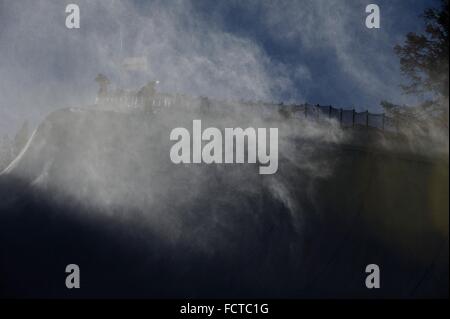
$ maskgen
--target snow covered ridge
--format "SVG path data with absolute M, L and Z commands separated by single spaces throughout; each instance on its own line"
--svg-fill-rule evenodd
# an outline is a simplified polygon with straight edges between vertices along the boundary
M 28 141 L 24 147 L 20 152 L 16 158 L 1 172 L 0 171 L 0 175 L 3 174 L 7 174 L 11 172 L 17 165 L 21 160 L 21 159 L 24 155 L 29 147 L 33 142 L 33 139 L 36 133 L 36 130 L 35 130 L 30 137 Z
M 448 232 L 448 163 L 435 164 L 411 159 L 411 152 L 405 159 L 393 156 L 399 149 L 378 154 L 373 147 L 380 139 L 389 144 L 395 137 L 369 133 L 367 129 L 342 130 L 336 122 L 319 123 L 314 121 L 278 118 L 263 120 L 252 113 L 239 112 L 241 106 L 224 111 L 221 115 L 169 108 L 157 113 L 108 111 L 92 107 L 59 110 L 50 114 L 40 125 L 20 157 L 0 179 L 0 187 L 4 186 L 0 206 L 1 216 L 18 216 L 14 223 L 0 222 L 7 246 L 23 242 L 27 249 L 13 249 L 18 254 L 30 254 L 29 260 L 35 260 L 35 251 L 67 258 L 86 255 L 86 249 L 93 247 L 90 269 L 104 269 L 112 259 L 122 261 L 117 276 L 127 283 L 126 287 L 111 285 L 110 289 L 120 295 L 139 286 L 159 294 L 167 284 L 166 278 L 155 285 L 161 273 L 152 266 L 166 259 L 174 262 L 160 268 L 169 269 L 170 286 L 178 288 L 178 281 L 187 269 L 180 267 L 187 253 L 194 259 L 187 270 L 195 275 L 186 288 L 197 288 L 198 278 L 205 276 L 216 292 L 224 284 L 220 280 L 224 257 L 232 262 L 230 269 L 238 269 L 232 289 L 237 294 L 243 291 L 260 293 L 259 285 L 263 279 L 270 297 L 281 283 L 286 286 L 286 296 L 297 296 L 314 288 L 317 294 L 331 295 L 330 288 L 360 296 L 367 296 L 366 286 L 355 275 L 350 287 L 347 278 L 338 274 L 348 269 L 363 273 L 368 251 L 383 252 L 381 263 L 388 263 L 401 278 L 384 294 L 404 296 L 405 286 L 416 286 L 410 278 L 418 278 L 440 250 L 441 237 L 446 239 Z M 271 175 L 259 175 L 257 166 L 247 163 L 236 165 L 208 165 L 174 164 L 170 159 L 170 131 L 178 126 L 188 128 L 199 117 L 204 128 L 215 127 L 223 133 L 225 127 L 277 127 L 279 135 L 278 173 Z M 426 279 L 443 292 L 446 288 L 439 269 L 448 269 L 448 259 L 438 260 L 437 274 Z M 139 244 L 137 261 L 143 263 L 142 272 L 136 277 L 136 267 L 123 251 L 134 251 L 134 240 Z M 69 230 L 53 219 L 68 218 L 70 226 L 75 219 L 91 222 Z M 7 270 L 18 269 L 24 260 L 14 255 L 6 261 Z M 111 237 L 127 245 L 124 250 L 102 243 Z M 15 287 L 15 279 L 24 277 L 21 271 L 14 279 L 6 278 L 8 287 Z M 79 243 L 88 228 L 94 235 Z M 112 230 L 111 236 L 102 235 L 102 226 Z M 30 216 L 39 223 L 29 231 Z M 107 279 L 95 285 L 102 293 Z M 337 280 L 336 284 L 321 286 L 322 281 Z M 250 272 L 264 275 L 244 280 Z M 337 259 L 337 267 L 328 267 L 330 260 Z M 16 233 L 26 236 L 27 240 L 17 241 Z M 15 178 L 21 182 L 16 188 L 12 187 Z M 66 247 L 76 247 L 75 253 Z
M 279 116 L 269 120 L 258 116 L 253 112 L 241 112 L 239 106 L 216 112 L 201 112 L 199 106 L 191 109 L 182 107 L 168 108 L 156 113 L 136 110 L 128 112 L 100 108 L 95 105 L 82 108 L 63 109 L 51 113 L 39 126 L 20 154 L 7 168 L 3 173 L 20 179 L 28 185 L 66 194 L 83 202 L 91 202 L 94 206 L 127 205 L 145 207 L 157 199 L 162 188 L 167 187 L 162 193 L 171 193 L 174 188 L 203 189 L 206 177 L 211 169 L 220 171 L 227 180 L 236 174 L 237 181 L 229 183 L 235 185 L 245 185 L 246 181 L 254 180 L 259 176 L 257 162 L 261 165 L 261 172 L 278 173 L 279 162 L 293 161 L 298 165 L 303 165 L 314 173 L 316 164 L 307 164 L 314 150 L 293 146 L 302 140 L 329 143 L 338 143 L 344 138 L 344 134 L 336 124 L 330 123 L 324 131 L 317 123 L 310 122 L 305 125 L 294 125 L 289 121 L 282 121 Z M 190 164 L 184 163 L 175 164 L 171 159 L 171 150 L 176 142 L 170 140 L 171 133 L 174 128 L 190 128 L 194 119 L 200 119 L 204 128 L 215 128 L 212 133 L 224 133 L 226 128 L 276 128 L 266 132 L 267 148 L 260 147 L 260 153 L 254 148 L 263 136 L 255 131 L 242 130 L 243 134 L 248 133 L 255 138 L 248 148 L 248 137 L 243 135 L 236 139 L 233 148 L 237 147 L 236 152 L 230 153 L 219 138 L 210 141 L 210 153 L 204 139 L 202 143 L 204 156 L 201 165 L 191 165 L 198 161 L 198 152 Z M 200 175 L 192 187 L 187 187 L 188 183 L 177 185 L 176 181 L 194 173 Z M 220 163 L 229 164 L 232 153 L 234 165 L 216 165 Z M 317 168 L 317 175 L 324 175 L 324 171 Z M 224 151 L 221 155 L 217 152 L 220 148 Z M 262 138 L 259 143 L 263 145 Z
M 121 195 L 99 194 L 102 201 L 128 196 L 126 191 L 135 187 L 133 178 L 144 180 L 143 176 L 150 177 L 153 171 L 158 172 L 198 165 L 200 170 L 218 164 L 238 164 L 236 170 L 244 169 L 254 175 L 254 164 L 259 164 L 259 175 L 274 175 L 287 162 L 310 169 L 319 177 L 333 171 L 333 158 L 327 158 L 327 169 L 318 168 L 318 164 L 311 161 L 311 157 L 322 148 L 333 148 L 381 152 L 391 155 L 401 154 L 406 158 L 422 156 L 428 160 L 444 156 L 448 162 L 448 139 L 442 144 L 409 134 L 391 132 L 386 129 L 387 118 L 382 117 L 385 129 L 371 129 L 369 113 L 347 112 L 330 107 L 321 107 L 277 105 L 268 103 L 233 102 L 158 93 L 155 88 L 156 82 L 151 82 L 138 91 L 125 94 L 107 90 L 107 80 L 99 76 L 100 87 L 96 104 L 82 108 L 61 109 L 50 114 L 37 129 L 21 152 L 2 173 L 9 175 L 16 175 L 31 184 L 46 187 L 49 181 L 55 185 L 64 185 L 78 195 L 90 192 L 90 182 L 96 192 L 109 190 L 97 186 L 106 184 Z M 127 97 L 141 98 L 142 107 L 130 107 L 125 104 Z M 117 187 L 125 180 L 130 180 L 131 187 Z M 119 179 L 117 185 L 110 185 L 115 178 Z M 222 165 L 227 171 L 231 165 Z M 136 176 L 136 169 L 143 172 Z M 192 135 L 186 128 L 192 128 Z

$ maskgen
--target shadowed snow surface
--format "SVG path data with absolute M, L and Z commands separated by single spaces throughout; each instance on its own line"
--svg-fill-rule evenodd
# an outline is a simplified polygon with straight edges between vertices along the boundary
M 448 160 L 422 160 L 395 156 L 392 152 L 376 152 L 369 149 L 345 147 L 348 137 L 332 124 L 323 127 L 280 124 L 280 156 L 278 173 L 271 176 L 258 175 L 258 165 L 175 165 L 170 160 L 170 130 L 176 127 L 190 127 L 199 114 L 187 112 L 182 115 L 162 112 L 155 114 L 140 112 L 121 113 L 91 108 L 62 110 L 52 113 L 37 129 L 21 154 L 0 176 L 0 296 L 7 297 L 363 297 L 448 297 Z M 259 122 L 252 117 L 223 116 L 201 118 L 204 127 L 270 127 L 274 122 Z M 365 286 L 365 266 L 374 263 L 382 270 L 381 290 L 368 290 Z M 81 270 L 81 290 L 65 289 L 65 265 L 77 263 Z

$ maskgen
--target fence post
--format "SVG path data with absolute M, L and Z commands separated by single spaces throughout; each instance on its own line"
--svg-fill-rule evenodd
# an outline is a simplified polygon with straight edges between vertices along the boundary
M 339 117 L 340 123 L 342 126 L 343 116 L 343 110 L 341 107 Z
M 383 113 L 382 116 L 382 130 L 385 131 L 385 113 Z
M 355 109 L 353 109 L 352 112 L 352 127 L 356 126 L 355 125 Z
M 306 103 L 305 105 L 305 118 L 307 118 L 307 109 L 308 105 Z
M 366 114 L 366 127 L 369 127 L 369 112 L 367 109 Z
M 330 104 L 329 109 L 329 120 L 331 117 L 332 106 Z

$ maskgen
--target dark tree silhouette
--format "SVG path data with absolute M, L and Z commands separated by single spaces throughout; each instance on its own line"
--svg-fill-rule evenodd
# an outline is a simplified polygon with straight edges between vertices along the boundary
M 449 94 L 449 36 L 448 32 L 449 14 L 449 0 L 441 0 L 441 5 L 439 9 L 431 8 L 426 10 L 423 15 L 426 24 L 425 31 L 423 34 L 409 33 L 404 44 L 395 46 L 395 50 L 400 59 L 401 69 L 404 74 L 410 78 L 411 82 L 403 87 L 406 93 L 432 93 L 441 97 L 448 98 Z
M 449 0 L 441 0 L 440 8 L 429 8 L 421 15 L 425 22 L 425 29 L 423 33 L 419 34 L 411 32 L 407 36 L 403 45 L 397 45 L 394 49 L 400 59 L 401 71 L 411 81 L 406 85 L 401 85 L 406 94 L 426 94 L 428 100 L 416 106 L 397 105 L 386 101 L 380 103 L 387 115 L 394 120 L 398 128 L 420 135 L 426 135 L 433 131 L 435 135 L 438 129 L 441 136 L 448 136 L 449 110 L 448 104 L 449 92 L 449 36 L 448 32 L 449 12 Z

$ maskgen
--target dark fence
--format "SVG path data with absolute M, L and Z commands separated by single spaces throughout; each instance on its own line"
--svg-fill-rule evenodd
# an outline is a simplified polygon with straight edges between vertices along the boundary
M 369 127 L 389 131 L 398 131 L 398 125 L 394 120 L 382 114 L 371 113 L 367 111 L 363 112 L 358 112 L 354 110 L 335 108 L 331 106 L 312 105 L 308 104 L 294 105 L 287 105 L 271 103 L 255 102 L 236 102 L 255 110 L 259 108 L 264 116 L 269 116 L 278 109 L 279 111 L 290 114 L 296 118 L 305 118 L 313 120 L 330 119 L 336 120 L 344 127 Z M 107 105 L 115 107 L 119 105 L 132 108 L 145 106 L 150 107 L 169 107 L 177 105 L 182 105 L 189 108 L 201 105 L 235 103 L 231 102 L 211 100 L 205 97 L 193 97 L 185 95 L 171 94 L 155 94 L 152 96 L 140 96 L 132 92 L 125 94 L 121 92 L 119 93 L 110 93 L 101 98 L 97 98 L 96 104 Z
M 393 131 L 397 131 L 397 126 L 394 120 L 388 117 L 383 113 L 379 114 L 367 112 L 358 112 L 353 109 L 347 109 L 335 108 L 331 106 L 327 106 L 303 104 L 301 105 L 293 105 L 285 106 L 281 105 L 281 110 L 291 114 L 296 118 L 307 118 L 312 120 L 329 119 L 335 120 L 345 127 L 367 127 L 376 128 L 382 130 Z

